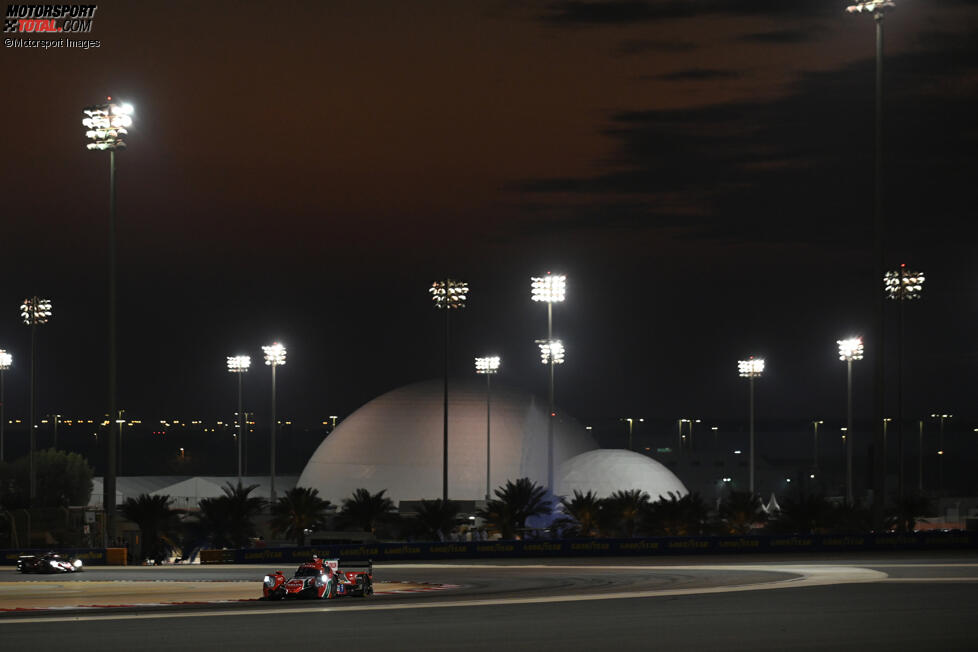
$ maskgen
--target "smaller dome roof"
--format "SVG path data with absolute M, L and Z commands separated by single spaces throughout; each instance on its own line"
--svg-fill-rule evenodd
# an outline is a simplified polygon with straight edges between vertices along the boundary
M 620 490 L 640 489 L 648 493 L 653 501 L 668 497 L 669 492 L 682 496 L 689 493 L 684 484 L 667 468 L 656 460 L 636 452 L 620 449 L 601 449 L 584 452 L 569 459 L 560 465 L 556 481 L 558 495 L 571 496 L 576 489 L 581 492 L 594 491 L 600 499 Z

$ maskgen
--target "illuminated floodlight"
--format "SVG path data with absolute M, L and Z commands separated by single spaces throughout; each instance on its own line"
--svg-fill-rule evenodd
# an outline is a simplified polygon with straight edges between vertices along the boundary
M 459 309 L 464 308 L 469 290 L 467 282 L 450 279 L 442 281 L 435 281 L 429 289 L 435 308 L 440 309 Z
M 900 269 L 886 272 L 884 276 L 884 288 L 887 298 L 901 301 L 919 299 L 922 291 L 922 285 L 925 279 L 923 273 L 910 270 L 906 268 L 905 264 L 901 264 Z
M 895 3 L 891 0 L 869 0 L 846 7 L 847 13 L 881 13 L 887 10 L 895 8 Z
M 765 363 L 763 359 L 756 359 L 752 356 L 747 360 L 742 360 L 738 361 L 738 369 L 740 377 L 752 378 L 755 377 L 760 377 L 764 370 Z
M 562 364 L 564 361 L 565 352 L 563 344 L 560 340 L 535 340 L 540 349 L 541 361 L 545 365 L 550 364 L 552 359 L 553 364 Z
M 281 344 L 276 342 L 271 345 L 261 346 L 264 353 L 265 364 L 269 366 L 283 366 L 286 362 L 286 348 Z
M 6 350 L 0 349 L 0 371 L 6 370 L 10 368 L 12 364 L 12 355 L 8 352 Z M 0 400 L 0 404 L 2 404 L 2 400 Z
M 548 271 L 546 276 L 542 277 L 531 277 L 531 283 L 532 301 L 552 303 L 565 301 L 566 275 L 553 275 Z
M 479 357 L 475 358 L 476 374 L 493 374 L 497 373 L 500 366 L 500 356 L 491 356 L 489 357 Z
M 236 356 L 227 356 L 227 367 L 229 372 L 234 373 L 242 373 L 247 372 L 250 367 L 251 359 L 249 355 L 240 355 Z M 283 360 L 282 364 L 284 364 L 284 349 L 283 352 Z
M 26 298 L 20 307 L 21 317 L 26 325 L 40 325 L 48 322 L 52 314 L 52 302 L 47 299 L 39 299 L 38 297 Z
M 86 130 L 86 136 L 91 142 L 87 143 L 87 149 L 95 151 L 121 150 L 126 148 L 125 138 L 128 134 L 128 128 L 132 126 L 134 107 L 128 103 L 118 103 L 110 101 L 106 103 L 84 107 L 83 112 L 86 117 L 81 121 Z
M 837 342 L 839 349 L 839 357 L 840 361 L 846 361 L 859 360 L 863 359 L 864 347 L 861 337 L 854 337 L 843 340 L 838 340 Z

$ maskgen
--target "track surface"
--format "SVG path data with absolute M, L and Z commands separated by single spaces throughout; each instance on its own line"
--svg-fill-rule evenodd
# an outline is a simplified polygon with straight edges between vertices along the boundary
M 882 557 L 677 558 L 458 564 L 376 565 L 377 581 L 426 582 L 460 585 L 457 589 L 428 593 L 380 595 L 366 600 L 272 604 L 254 601 L 194 608 L 142 608 L 0 616 L 0 647 L 4 648 L 99 650 L 132 648 L 186 650 L 191 649 L 264 650 L 286 646 L 301 649 L 342 647 L 364 650 L 549 649 L 684 650 L 826 650 L 978 650 L 978 632 L 973 619 L 978 610 L 978 555 L 893 555 Z M 256 593 L 265 568 L 187 567 L 155 569 L 102 569 L 57 579 L 75 583 L 96 580 L 145 580 L 147 585 L 164 580 L 253 581 Z M 0 571 L 0 583 L 28 581 L 35 578 Z

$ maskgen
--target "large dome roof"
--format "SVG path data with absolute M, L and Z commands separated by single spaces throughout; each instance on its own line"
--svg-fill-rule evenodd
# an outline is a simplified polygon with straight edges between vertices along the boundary
M 442 494 L 443 426 L 443 380 L 414 383 L 387 393 L 367 403 L 344 420 L 318 447 L 299 478 L 298 485 L 318 489 L 321 495 L 337 504 L 360 487 L 375 492 L 383 490 L 395 501 L 439 498 Z M 492 384 L 491 404 L 491 488 L 525 476 L 545 486 L 547 473 L 547 406 L 529 395 Z M 486 385 L 477 381 L 449 383 L 449 498 L 459 500 L 481 500 L 486 494 Z M 565 460 L 598 446 L 575 420 L 563 415 L 555 423 L 554 470 Z
M 689 493 L 683 483 L 667 468 L 653 459 L 633 451 L 616 449 L 589 450 L 561 463 L 555 480 L 558 495 L 571 496 L 576 489 L 581 492 L 594 491 L 599 498 L 604 498 L 619 490 L 639 489 L 648 493 L 653 501 L 668 497 L 669 492 L 682 496 Z

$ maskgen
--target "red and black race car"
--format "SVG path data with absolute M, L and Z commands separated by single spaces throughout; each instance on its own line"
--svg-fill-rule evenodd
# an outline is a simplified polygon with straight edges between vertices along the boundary
M 267 600 L 288 599 L 330 599 L 343 596 L 365 597 L 373 594 L 372 573 L 372 562 L 368 562 L 367 567 L 361 568 L 339 570 L 339 559 L 321 559 L 314 556 L 311 561 L 301 564 L 296 570 L 292 579 L 288 579 L 279 571 L 264 577 L 262 598 Z
M 66 557 L 53 552 L 48 552 L 40 555 L 21 555 L 17 561 L 17 570 L 23 573 L 71 573 L 83 571 L 83 564 L 81 560 L 75 557 Z

